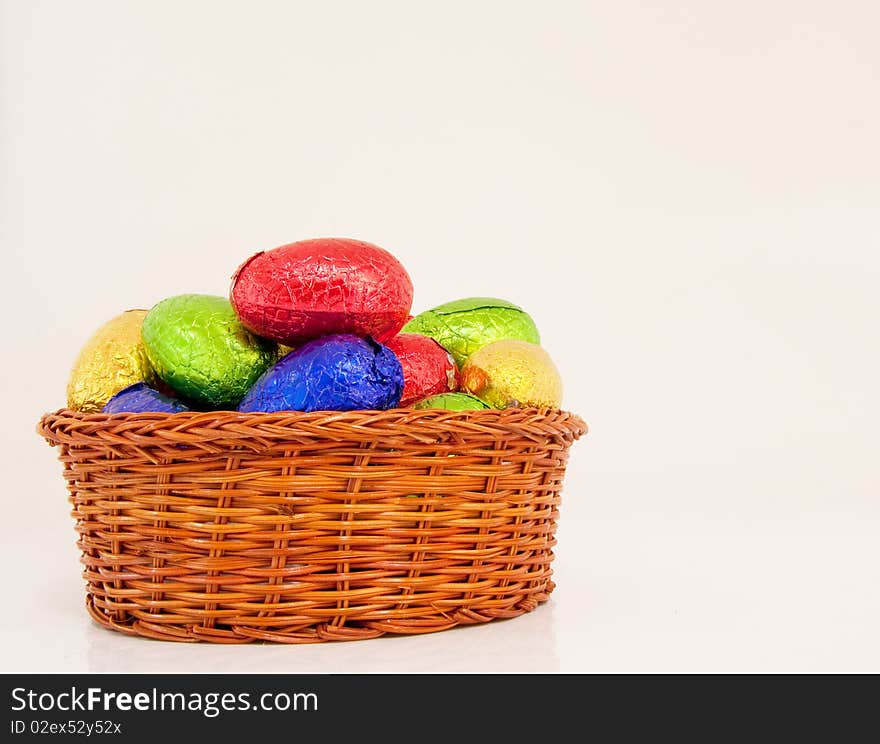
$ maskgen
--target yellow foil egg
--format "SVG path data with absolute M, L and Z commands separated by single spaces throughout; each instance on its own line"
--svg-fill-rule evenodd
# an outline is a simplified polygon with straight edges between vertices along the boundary
M 471 355 L 461 370 L 461 387 L 495 408 L 522 407 L 538 407 L 559 408 L 562 398 L 562 382 L 559 372 L 547 352 L 538 345 L 523 340 L 503 339 L 484 346 Z
M 148 310 L 129 310 L 114 318 L 99 328 L 81 350 L 72 370 L 67 387 L 67 403 L 69 408 L 85 412 L 99 412 L 111 397 L 129 385 L 142 381 L 153 384 L 155 376 L 148 361 L 141 337 L 141 327 Z

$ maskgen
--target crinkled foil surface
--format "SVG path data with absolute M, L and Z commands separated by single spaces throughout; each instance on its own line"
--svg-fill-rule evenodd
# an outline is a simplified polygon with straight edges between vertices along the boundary
M 141 339 L 141 327 L 147 311 L 139 308 L 122 313 L 99 328 L 82 348 L 72 369 L 67 388 L 67 403 L 69 408 L 86 412 L 99 412 L 111 397 L 128 386 L 140 381 L 153 382 L 154 375 Z
M 469 410 L 477 410 L 491 408 L 487 404 L 475 397 L 466 393 L 453 392 L 449 393 L 443 393 L 429 397 L 416 403 L 412 407 L 415 409 L 441 409 L 454 411 Z
M 400 362 L 391 350 L 376 342 L 349 334 L 323 337 L 307 343 L 287 355 L 267 371 L 253 386 L 238 406 L 240 411 L 260 411 L 269 412 L 287 410 L 299 411 L 385 409 L 397 406 L 403 389 L 403 372 Z
M 501 339 L 510 338 L 522 340 L 536 344 L 540 342 L 539 333 L 531 317 L 520 308 L 504 300 L 493 298 L 467 298 L 442 305 L 417 315 L 402 328 L 403 332 L 418 333 L 432 337 L 452 355 L 459 367 L 465 363 L 470 355 L 487 344 Z
M 146 384 L 141 382 L 130 386 L 121 391 L 111 398 L 101 411 L 105 413 L 128 413 L 161 412 L 173 413 L 190 410 L 185 404 L 160 392 Z
M 463 368 L 461 375 L 462 389 L 476 395 L 494 408 L 519 407 L 542 407 L 559 408 L 562 398 L 562 381 L 555 364 L 544 349 L 532 343 L 510 339 L 504 339 L 485 346 L 473 354 Z
M 234 276 L 230 297 L 238 315 L 247 327 L 261 336 L 292 346 L 326 335 L 350 333 L 383 341 L 395 335 L 405 323 L 411 308 L 413 292 L 411 279 L 397 259 L 384 249 L 366 242 L 339 238 L 323 238 L 293 243 L 254 255 L 240 267 Z
M 418 400 L 432 395 L 458 390 L 458 369 L 450 354 L 432 338 L 420 334 L 402 333 L 386 342 L 387 347 L 393 351 L 401 363 L 403 369 L 404 387 L 400 402 L 400 406 L 406 406 Z
M 227 298 L 217 296 L 189 294 L 172 297 L 157 304 L 148 314 L 143 323 L 142 335 L 149 360 L 159 377 L 183 398 L 201 407 L 234 409 L 251 386 L 277 357 L 276 345 L 249 332 L 240 322 Z

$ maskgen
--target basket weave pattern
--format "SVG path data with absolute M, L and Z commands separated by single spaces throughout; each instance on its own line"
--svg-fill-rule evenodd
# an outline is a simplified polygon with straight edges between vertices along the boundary
M 553 587 L 550 565 L 563 476 L 570 444 L 587 430 L 581 418 L 563 411 L 528 409 L 465 411 L 412 410 L 255 414 L 229 412 L 125 415 L 86 414 L 65 410 L 43 416 L 37 431 L 60 451 L 82 553 L 89 613 L 101 624 L 123 632 L 164 640 L 238 643 L 256 641 L 295 643 L 372 638 L 388 633 L 421 633 L 520 615 L 546 600 Z

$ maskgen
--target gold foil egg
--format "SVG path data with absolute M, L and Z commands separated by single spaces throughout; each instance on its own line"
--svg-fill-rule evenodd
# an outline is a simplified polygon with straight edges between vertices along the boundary
M 471 355 L 461 370 L 461 387 L 495 408 L 522 407 L 539 407 L 557 408 L 561 405 L 562 393 L 562 381 L 556 366 L 545 350 L 536 344 L 520 340 L 504 339 L 485 345 Z
M 99 412 L 107 401 L 117 393 L 128 386 L 141 381 L 153 384 L 155 376 L 148 361 L 141 337 L 141 327 L 148 310 L 129 310 L 114 318 L 99 328 L 81 350 L 71 372 L 67 388 L 67 403 L 69 408 L 85 412 Z

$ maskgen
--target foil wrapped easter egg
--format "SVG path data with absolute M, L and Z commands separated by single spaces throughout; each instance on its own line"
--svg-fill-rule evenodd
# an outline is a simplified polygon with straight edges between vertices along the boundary
M 418 409 L 441 409 L 454 411 L 471 410 L 484 410 L 491 407 L 474 396 L 465 393 L 455 392 L 449 392 L 435 395 L 419 401 L 413 404 L 411 408 Z
M 432 337 L 452 355 L 460 368 L 470 355 L 488 343 L 507 338 L 518 339 L 536 344 L 540 342 L 539 333 L 531 317 L 519 307 L 505 300 L 494 298 L 475 297 L 449 302 L 417 315 L 404 326 L 403 332 L 418 333 Z
M 525 341 L 510 339 L 504 339 L 487 345 L 473 353 L 461 370 L 462 389 L 476 396 L 494 408 L 521 407 L 540 407 L 557 408 L 561 405 L 562 383 L 558 370 L 547 352 L 539 346 Z
M 109 400 L 101 411 L 105 413 L 126 413 L 159 412 L 175 413 L 190 410 L 187 406 L 178 400 L 164 394 L 144 383 L 136 383 L 119 392 Z
M 127 311 L 109 321 L 98 329 L 81 350 L 71 372 L 67 388 L 67 403 L 69 408 L 85 412 L 99 412 L 111 397 L 124 388 L 138 381 L 152 382 L 155 376 L 147 356 L 141 337 L 141 326 L 148 311 L 136 309 Z
M 410 277 L 395 257 L 380 247 L 352 239 L 323 238 L 296 242 L 254 255 L 239 268 L 233 277 L 230 299 L 238 315 L 247 328 L 259 335 L 292 346 L 325 335 L 350 333 L 383 341 L 395 335 L 406 321 L 412 304 L 413 289 Z
M 142 336 L 149 360 L 158 376 L 179 395 L 199 407 L 234 409 L 242 397 L 256 380 L 278 358 L 275 343 L 258 338 L 243 327 L 226 298 L 208 295 L 188 294 L 167 298 L 150 310 L 143 322 Z
M 377 342 L 349 334 L 322 337 L 307 343 L 285 356 L 259 378 L 241 401 L 238 410 L 245 412 L 295 410 L 299 411 L 385 409 L 397 406 L 404 386 L 402 366 L 394 353 Z
M 402 365 L 404 381 L 404 387 L 399 405 L 406 406 L 427 396 L 458 390 L 458 368 L 450 354 L 434 340 L 421 334 L 401 333 L 386 342 L 386 346 L 394 352 Z

